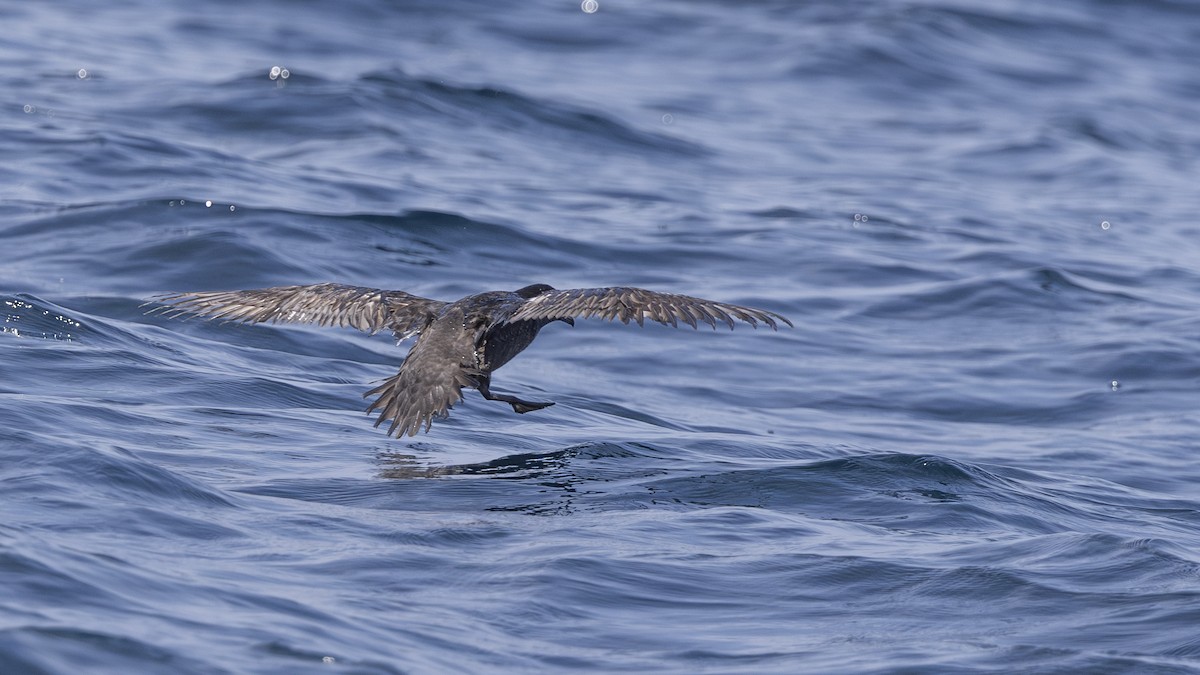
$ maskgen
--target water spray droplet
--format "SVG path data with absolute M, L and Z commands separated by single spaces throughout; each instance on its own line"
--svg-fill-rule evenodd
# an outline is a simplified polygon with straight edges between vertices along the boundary
M 88 76 L 88 72 L 85 68 L 80 68 L 77 72 L 77 77 L 80 79 L 86 79 Z
M 1100 225 L 1100 227 L 1104 230 L 1109 230 L 1111 226 L 1110 222 L 1108 221 L 1102 221 Z
M 599 5 L 597 0 L 584 0 L 581 4 L 581 8 L 584 13 L 592 14 L 598 11 Z

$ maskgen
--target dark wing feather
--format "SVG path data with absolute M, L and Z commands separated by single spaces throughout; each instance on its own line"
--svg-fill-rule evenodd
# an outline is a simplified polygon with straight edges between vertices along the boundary
M 394 330 L 399 339 L 420 331 L 446 303 L 401 292 L 334 284 L 303 285 L 247 290 L 186 293 L 158 296 L 153 300 L 165 304 L 148 312 L 162 314 L 168 317 L 191 315 L 249 323 L 269 322 L 314 323 L 321 326 L 348 326 L 371 333 L 386 329 Z
M 549 320 L 596 317 L 628 323 L 632 320 L 641 326 L 646 318 L 667 325 L 676 326 L 682 322 L 694 328 L 700 323 L 706 323 L 715 329 L 718 323 L 724 323 L 732 329 L 737 319 L 756 327 L 761 322 L 776 330 L 778 321 L 792 327 L 791 321 L 776 313 L 732 304 L 717 302 L 679 294 L 665 293 L 630 287 L 606 288 L 577 289 L 548 291 L 529 300 L 509 318 L 509 322 L 524 320 Z

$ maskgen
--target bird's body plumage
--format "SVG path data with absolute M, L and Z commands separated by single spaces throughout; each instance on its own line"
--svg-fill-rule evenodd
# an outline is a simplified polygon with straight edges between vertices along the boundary
M 490 375 L 530 345 L 544 326 L 559 320 L 573 325 L 573 319 L 594 317 L 642 324 L 646 319 L 673 326 L 723 323 L 733 328 L 737 319 L 756 327 L 759 321 L 775 329 L 779 321 L 791 326 L 790 320 L 773 312 L 681 295 L 628 287 L 558 290 L 540 283 L 514 291 L 488 291 L 448 303 L 396 291 L 332 284 L 320 284 L 247 290 L 183 293 L 155 298 L 165 305 L 150 311 L 170 316 L 191 315 L 249 323 L 313 323 L 323 326 L 348 326 L 371 333 L 389 329 L 399 341 L 417 334 L 418 338 L 397 373 L 363 396 L 377 396 L 366 411 L 378 412 L 376 427 L 390 420 L 388 434 L 414 435 L 423 427 L 428 431 L 434 417 L 446 417 L 450 408 L 462 398 L 462 388 L 477 388 L 486 399 L 508 402 L 520 414 L 552 405 L 494 393 L 490 389 Z

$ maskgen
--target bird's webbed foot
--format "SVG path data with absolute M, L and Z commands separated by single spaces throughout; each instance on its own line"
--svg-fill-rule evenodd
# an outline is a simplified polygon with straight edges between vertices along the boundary
M 511 395 L 500 394 L 496 394 L 490 391 L 490 381 L 486 380 L 479 381 L 478 389 L 486 400 L 502 401 L 510 404 L 515 412 L 521 414 L 528 412 L 545 408 L 554 405 L 554 402 L 538 402 L 526 401 Z
M 524 413 L 545 408 L 554 405 L 554 402 L 533 402 L 521 400 L 514 397 L 505 397 L 500 400 L 505 400 L 511 404 L 515 413 Z

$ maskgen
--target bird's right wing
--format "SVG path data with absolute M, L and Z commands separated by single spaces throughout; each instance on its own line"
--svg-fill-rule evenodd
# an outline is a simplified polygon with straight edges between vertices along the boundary
M 384 329 L 393 330 L 400 339 L 419 331 L 436 317 L 437 313 L 446 303 L 417 296 L 403 292 L 328 283 L 315 285 L 274 287 L 262 289 L 184 293 L 157 296 L 152 300 L 163 304 L 147 313 L 159 313 L 171 318 L 185 314 L 246 323 L 272 322 L 313 323 L 322 326 L 348 326 L 373 334 Z
M 672 293 L 666 293 L 631 287 L 611 287 L 547 291 L 528 300 L 507 321 L 511 323 L 522 320 L 547 320 L 596 317 L 628 323 L 632 320 L 641 326 L 646 318 L 666 325 L 677 326 L 680 321 L 694 328 L 702 321 L 715 328 L 718 322 L 734 327 L 736 318 L 756 327 L 761 322 L 776 330 L 778 321 L 792 327 L 792 322 L 778 313 Z

